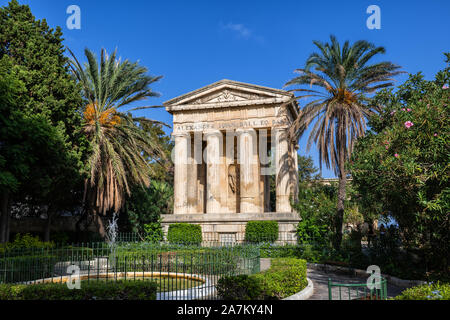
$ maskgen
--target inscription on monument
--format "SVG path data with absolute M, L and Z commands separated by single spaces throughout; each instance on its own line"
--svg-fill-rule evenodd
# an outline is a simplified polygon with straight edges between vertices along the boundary
M 260 120 L 239 121 L 223 122 L 205 123 L 187 124 L 175 125 L 175 131 L 201 131 L 210 129 L 219 130 L 231 129 L 250 128 L 273 127 L 278 126 L 287 125 L 288 121 L 284 119 L 272 119 L 274 120 L 258 119 Z

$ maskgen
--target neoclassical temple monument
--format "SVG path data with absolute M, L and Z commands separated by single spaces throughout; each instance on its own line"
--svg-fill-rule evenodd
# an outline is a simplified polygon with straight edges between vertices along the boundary
M 173 115 L 175 148 L 173 155 L 175 166 L 174 197 L 174 215 L 163 215 L 163 227 L 166 231 L 171 223 L 192 223 L 201 225 L 204 240 L 227 242 L 238 242 L 244 240 L 245 228 L 247 221 L 274 220 L 279 222 L 280 241 L 295 240 L 296 225 L 300 220 L 299 216 L 291 207 L 290 202 L 293 196 L 297 194 L 298 172 L 297 144 L 289 142 L 287 135 L 288 128 L 297 115 L 297 102 L 292 102 L 293 94 L 282 90 L 227 80 L 222 80 L 168 101 L 164 104 L 167 111 Z M 270 180 L 275 181 L 276 199 L 271 200 Z

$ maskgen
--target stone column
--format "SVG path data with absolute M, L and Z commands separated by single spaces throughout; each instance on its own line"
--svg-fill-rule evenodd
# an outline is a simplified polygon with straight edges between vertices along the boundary
M 240 173 L 240 209 L 241 213 L 259 213 L 263 212 L 263 208 L 261 205 L 260 193 L 259 192 L 260 181 L 259 162 L 257 150 L 257 137 L 255 129 L 239 129 L 235 131 L 237 132 L 239 141 L 238 146 L 239 151 Z
M 287 133 L 288 133 L 286 128 L 274 128 L 275 140 L 275 154 L 276 176 L 276 208 L 277 212 L 284 212 L 282 213 L 292 212 L 292 209 L 290 205 L 290 194 L 289 175 L 292 169 L 291 166 L 293 166 L 288 143 L 287 138 Z
M 221 179 L 221 171 L 220 173 L 222 159 L 221 154 L 222 146 L 221 142 L 222 136 L 221 131 L 209 131 L 205 132 L 205 137 L 207 142 L 206 155 L 207 176 L 206 179 L 206 213 L 221 213 L 221 187 L 220 183 Z
M 198 152 L 198 146 L 196 149 L 195 136 L 194 132 L 194 137 L 190 137 L 190 151 L 188 155 L 187 176 L 188 185 L 187 190 L 187 213 L 192 214 L 201 213 L 198 210 L 198 163 L 195 157 Z
M 182 132 L 184 133 L 174 133 L 173 136 L 175 141 L 174 154 L 173 161 L 175 166 L 174 170 L 174 214 L 185 214 L 188 212 L 187 205 L 188 171 L 188 151 L 190 136 L 188 133 Z
M 299 148 L 300 148 L 298 144 L 294 144 L 293 149 L 294 149 L 293 154 L 295 167 L 292 169 L 294 169 L 295 183 L 293 187 L 294 193 L 293 197 L 295 202 L 299 201 L 298 200 L 299 185 L 299 177 L 298 158 L 298 152 Z
M 261 184 L 260 191 L 262 202 L 264 212 L 270 212 L 270 178 L 272 174 L 271 161 L 268 151 L 270 147 L 270 137 L 267 129 L 259 130 L 259 157 L 261 176 Z
M 194 159 L 193 159 L 196 164 L 196 168 L 195 170 L 197 175 L 194 182 L 196 185 L 197 204 L 196 209 L 196 213 L 201 214 L 205 213 L 205 201 L 206 179 L 206 164 L 203 158 L 203 131 L 198 131 L 194 133 Z

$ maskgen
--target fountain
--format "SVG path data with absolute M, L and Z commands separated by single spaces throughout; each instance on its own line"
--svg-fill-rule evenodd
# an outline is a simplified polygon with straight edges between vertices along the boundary
M 118 234 L 118 218 L 115 212 L 111 221 L 109 221 L 108 225 L 106 228 L 106 239 L 111 252 L 112 258 L 112 266 L 114 269 L 116 262 L 116 250 L 117 246 L 116 242 Z

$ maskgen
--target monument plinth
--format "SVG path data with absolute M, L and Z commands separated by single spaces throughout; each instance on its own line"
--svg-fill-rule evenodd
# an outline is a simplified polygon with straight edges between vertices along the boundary
M 224 238 L 242 240 L 247 221 L 264 220 L 274 220 L 280 223 L 280 241 L 295 239 L 296 226 L 300 219 L 298 214 L 291 209 L 290 201 L 297 193 L 298 176 L 297 153 L 297 145 L 288 140 L 287 130 L 297 116 L 298 109 L 292 93 L 281 90 L 227 80 L 223 80 L 163 103 L 167 111 L 173 115 L 175 147 L 173 157 L 175 166 L 174 189 L 174 215 L 163 215 L 163 227 L 166 231 L 171 223 L 192 223 L 201 224 L 205 239 L 219 241 Z M 276 207 L 271 206 L 270 191 L 270 180 L 274 178 L 276 189 Z

